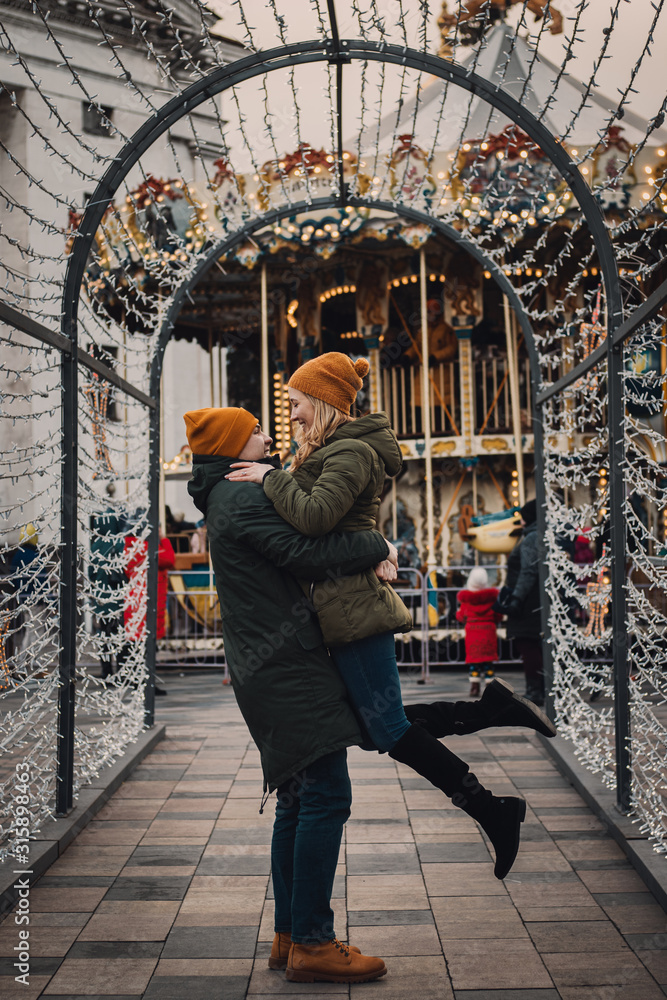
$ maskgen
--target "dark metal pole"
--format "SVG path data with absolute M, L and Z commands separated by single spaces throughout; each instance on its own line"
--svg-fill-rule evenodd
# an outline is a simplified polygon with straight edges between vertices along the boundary
M 155 702 L 155 681 L 158 602 L 157 598 L 158 586 L 159 512 L 160 457 L 161 453 L 160 430 L 160 408 L 159 404 L 160 386 L 160 379 L 151 372 L 151 395 L 156 401 L 157 405 L 150 411 L 149 450 L 149 524 L 147 576 L 147 597 L 145 655 L 147 678 L 145 689 L 144 723 L 147 728 L 154 726 Z
M 620 811 L 627 812 L 631 805 L 632 781 L 630 750 L 630 713 L 628 673 L 628 636 L 626 597 L 626 557 L 625 498 L 625 451 L 623 371 L 623 343 L 614 344 L 611 330 L 608 336 L 608 421 L 609 445 L 609 515 L 610 537 L 611 616 L 614 690 L 617 804 Z
M 74 302 L 73 313 L 64 317 L 63 334 L 71 344 L 71 352 L 63 352 L 61 358 L 61 536 L 60 559 L 60 648 L 59 665 L 56 800 L 56 813 L 63 816 L 71 810 L 73 801 L 76 649 L 77 607 L 77 562 L 78 410 L 78 365 L 76 307 Z
M 542 647 L 546 713 L 551 720 L 555 719 L 554 699 L 552 690 L 554 673 L 550 623 L 551 605 L 547 589 L 548 573 L 547 569 L 546 530 L 546 502 L 544 476 L 544 442 L 543 411 L 541 406 L 536 406 L 533 419 L 534 443 L 534 473 L 537 514 L 538 550 L 538 573 L 541 601 L 541 619 L 543 636 Z M 537 395 L 537 379 L 531 377 L 533 398 Z

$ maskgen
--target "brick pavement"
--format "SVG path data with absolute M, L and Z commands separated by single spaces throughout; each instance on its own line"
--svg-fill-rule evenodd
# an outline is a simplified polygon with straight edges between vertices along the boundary
M 529 807 L 518 860 L 504 884 L 493 878 L 490 853 L 477 826 L 420 777 L 387 757 L 351 749 L 349 758 L 355 796 L 334 890 L 338 935 L 385 959 L 389 975 L 373 984 L 292 984 L 265 966 L 273 934 L 269 862 L 272 807 L 260 815 L 261 775 L 258 756 L 228 688 L 221 688 L 219 675 L 167 676 L 169 697 L 158 701 L 158 721 L 168 724 L 168 735 L 30 892 L 30 985 L 13 982 L 17 928 L 11 915 L 0 926 L 0 995 L 7 1000 L 47 997 L 166 1000 L 269 1000 L 295 993 L 305 1000 L 325 994 L 395 1000 L 653 1000 L 667 995 L 667 918 L 615 843 L 543 751 L 538 739 L 524 730 L 496 730 L 448 741 L 493 791 L 524 794 Z M 463 677 L 441 673 L 429 689 L 405 680 L 405 700 L 463 695 L 467 684 Z

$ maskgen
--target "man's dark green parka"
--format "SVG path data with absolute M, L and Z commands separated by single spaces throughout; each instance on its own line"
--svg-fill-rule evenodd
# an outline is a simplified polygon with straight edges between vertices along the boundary
M 316 618 L 296 578 L 325 580 L 329 574 L 354 574 L 375 565 L 388 555 L 387 543 L 377 531 L 363 531 L 308 539 L 282 520 L 258 484 L 231 482 L 224 478 L 237 459 L 195 455 L 188 491 L 205 518 L 221 611 L 225 652 L 237 701 L 261 754 L 263 772 L 270 791 L 321 756 L 362 741 L 355 717 L 346 699 L 345 688 L 322 643 L 322 635 Z

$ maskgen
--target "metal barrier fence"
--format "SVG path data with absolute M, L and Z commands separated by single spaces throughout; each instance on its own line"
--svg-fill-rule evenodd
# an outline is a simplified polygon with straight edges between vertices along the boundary
M 427 681 L 432 667 L 466 670 L 463 626 L 456 621 L 457 595 L 463 584 L 470 567 L 439 567 L 435 569 L 437 579 L 459 575 L 461 583 L 432 586 L 428 575 L 412 568 L 400 568 L 395 589 L 412 614 L 414 627 L 410 632 L 396 636 L 397 661 L 400 669 L 419 675 Z M 167 620 L 165 638 L 158 641 L 157 666 L 188 668 L 223 667 L 227 673 L 218 600 L 212 577 L 208 571 L 170 572 L 167 599 Z M 518 661 L 511 641 L 506 640 L 501 626 L 499 635 L 497 663 L 502 666 L 516 665 Z

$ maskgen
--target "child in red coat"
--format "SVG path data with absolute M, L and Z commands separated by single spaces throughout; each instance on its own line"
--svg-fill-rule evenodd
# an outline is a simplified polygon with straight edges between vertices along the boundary
M 494 678 L 493 663 L 497 660 L 498 644 L 496 628 L 497 624 L 503 617 L 492 609 L 498 595 L 498 589 L 488 586 L 488 575 L 483 567 L 475 567 L 470 574 L 465 588 L 458 593 L 459 608 L 456 615 L 457 621 L 465 624 L 465 640 L 466 662 L 469 666 L 470 684 L 470 696 L 479 696 L 481 678 L 484 673 L 486 685 Z

